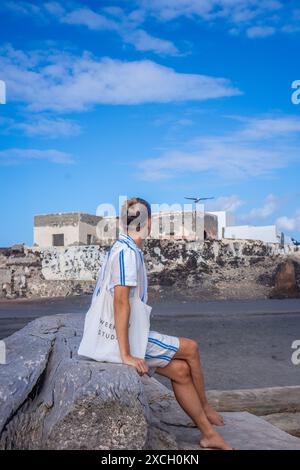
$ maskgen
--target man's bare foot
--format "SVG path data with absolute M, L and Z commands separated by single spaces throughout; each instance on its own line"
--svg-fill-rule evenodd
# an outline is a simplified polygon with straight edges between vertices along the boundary
M 207 418 L 212 425 L 221 426 L 225 425 L 224 424 L 224 420 L 222 416 L 217 412 L 215 411 L 213 407 L 208 404 L 204 406 L 204 410 L 207 417 Z
M 200 446 L 203 448 L 210 449 L 229 450 L 233 450 L 233 449 L 221 436 L 221 435 L 216 432 L 211 435 L 203 437 L 200 441 Z

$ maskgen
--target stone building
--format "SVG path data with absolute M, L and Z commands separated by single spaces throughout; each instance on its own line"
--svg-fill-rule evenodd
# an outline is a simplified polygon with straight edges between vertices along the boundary
M 72 213 L 62 213 L 42 215 L 36 215 L 34 218 L 34 246 L 44 247 L 57 246 L 86 245 L 95 244 L 98 240 L 96 231 L 98 223 L 103 219 L 101 217 L 79 212 Z
M 218 218 L 215 214 L 209 213 L 204 213 L 204 218 L 200 216 L 197 220 L 196 217 L 196 213 L 189 211 L 176 211 L 172 212 L 163 212 L 153 213 L 152 218 L 152 230 L 149 238 L 158 238 L 162 240 L 168 239 L 199 240 L 197 241 L 208 239 L 217 239 L 218 235 Z
M 34 216 L 34 246 L 42 247 L 59 246 L 85 245 L 98 244 L 109 244 L 118 237 L 119 229 L 119 221 L 118 217 L 102 217 L 79 212 L 73 213 L 63 213 L 40 215 Z M 209 213 L 204 213 L 204 218 L 198 227 L 197 233 L 195 233 L 195 213 L 191 212 L 178 212 L 153 214 L 152 219 L 152 230 L 150 238 L 157 238 L 162 240 L 175 239 L 195 240 L 212 239 L 218 239 L 218 218 L 215 214 Z
M 229 212 L 225 211 L 209 211 L 209 212 L 205 214 L 211 214 L 217 217 L 217 224 L 218 228 L 217 235 L 215 238 L 221 240 L 225 235 L 225 230 L 228 225 L 233 225 L 232 215 Z
M 260 226 L 242 225 L 237 226 L 226 226 L 224 234 L 224 238 L 231 239 L 237 239 L 258 240 L 262 241 L 266 243 L 279 243 L 283 244 L 285 238 L 283 233 L 278 231 L 276 225 Z
M 205 213 L 204 216 L 204 240 L 209 239 L 209 240 L 213 240 L 218 239 L 218 216 L 212 213 Z
M 149 238 L 164 240 L 184 240 L 191 241 L 231 239 L 237 239 L 260 240 L 264 242 L 285 244 L 292 242 L 284 234 L 277 231 L 276 225 L 262 226 L 252 226 L 248 225 L 236 226 L 232 224 L 226 211 L 207 212 L 201 213 L 199 219 L 195 211 L 180 211 L 163 211 L 152 214 L 152 230 Z M 102 217 L 79 212 L 73 213 L 63 213 L 40 215 L 34 216 L 34 246 L 42 247 L 83 245 L 110 245 L 119 235 L 119 217 Z

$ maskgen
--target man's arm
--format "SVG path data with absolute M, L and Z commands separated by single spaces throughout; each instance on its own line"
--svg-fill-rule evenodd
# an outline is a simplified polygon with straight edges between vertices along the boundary
M 130 306 L 129 297 L 130 287 L 126 286 L 116 285 L 114 288 L 114 311 L 115 325 L 116 331 L 121 357 L 124 364 L 130 365 L 134 366 L 140 375 L 142 375 L 148 371 L 148 367 L 144 359 L 133 357 L 130 353 L 130 349 L 128 335 L 129 324 L 130 310 Z

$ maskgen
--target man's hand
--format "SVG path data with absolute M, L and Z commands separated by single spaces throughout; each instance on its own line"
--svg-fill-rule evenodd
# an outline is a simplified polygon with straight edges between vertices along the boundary
M 149 368 L 147 364 L 146 363 L 145 359 L 138 358 L 130 355 L 123 357 L 123 362 L 124 364 L 134 366 L 141 377 L 142 376 L 148 372 Z

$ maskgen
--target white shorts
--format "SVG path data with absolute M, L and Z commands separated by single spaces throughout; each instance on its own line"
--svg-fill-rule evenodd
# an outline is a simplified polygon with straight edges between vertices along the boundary
M 157 367 L 164 367 L 169 364 L 174 355 L 179 349 L 179 338 L 175 336 L 171 336 L 154 331 L 150 331 L 149 334 L 148 341 L 146 349 L 145 360 L 149 368 L 148 375 L 151 376 L 154 374 Z

